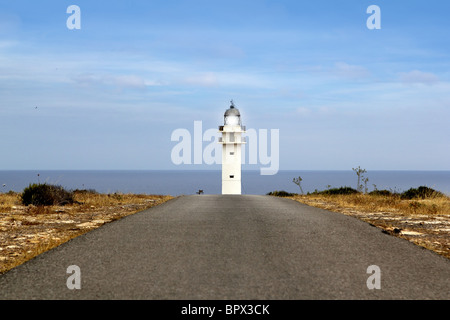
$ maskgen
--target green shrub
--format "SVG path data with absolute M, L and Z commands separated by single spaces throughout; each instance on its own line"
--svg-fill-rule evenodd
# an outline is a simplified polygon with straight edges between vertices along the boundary
M 269 195 L 281 197 L 287 197 L 296 195 L 294 193 L 290 193 L 283 190 L 281 191 L 275 191 L 267 193 L 267 195 Z
M 390 196 L 394 194 L 391 191 L 387 190 L 375 190 L 370 192 L 369 191 L 369 195 L 382 196 Z
M 359 193 L 360 192 L 350 187 L 341 187 L 339 188 L 335 188 L 329 189 L 322 191 L 318 192 L 318 194 L 331 195 L 346 195 Z
M 87 194 L 91 195 L 98 194 L 98 192 L 94 189 L 76 189 L 72 191 L 75 194 L 85 195 Z
M 414 199 L 418 198 L 423 199 L 433 197 L 440 197 L 444 195 L 440 192 L 428 187 L 424 186 L 421 186 L 417 188 L 411 188 L 401 194 L 401 198 L 404 199 Z
M 37 206 L 62 205 L 70 204 L 74 203 L 73 194 L 72 192 L 66 191 L 63 187 L 59 186 L 51 185 L 45 183 L 43 184 L 31 184 L 23 190 L 21 197 L 22 203 L 27 206 L 31 204 Z

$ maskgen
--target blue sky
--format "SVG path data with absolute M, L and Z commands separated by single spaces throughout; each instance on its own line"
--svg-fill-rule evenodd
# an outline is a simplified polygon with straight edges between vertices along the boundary
M 171 140 L 171 133 L 180 127 L 193 131 L 194 121 L 202 121 L 204 130 L 222 125 L 224 112 L 233 98 L 247 128 L 280 130 L 280 170 L 350 170 L 358 165 L 369 170 L 450 170 L 450 37 L 449 1 L 371 1 L 357 0 L 331 1 L 233 1 L 135 1 L 0 1 L 0 169 L 150 169 L 220 169 L 219 166 L 194 165 L 176 166 L 171 162 L 171 150 L 177 144 Z M 70 30 L 66 27 L 67 7 L 74 4 L 81 8 L 81 30 Z M 373 3 L 381 8 L 381 30 L 370 30 L 366 27 L 367 9 Z

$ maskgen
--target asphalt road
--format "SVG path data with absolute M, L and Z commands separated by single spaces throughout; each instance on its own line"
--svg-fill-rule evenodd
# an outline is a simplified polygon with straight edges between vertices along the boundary
M 401 239 L 388 235 L 358 219 L 301 204 L 291 200 L 267 196 L 250 196 L 195 195 L 177 198 L 164 204 L 105 225 L 98 229 L 76 238 L 0 276 L 0 299 L 156 299 L 191 300 L 216 299 L 220 300 L 281 299 L 293 300 L 314 299 L 450 299 L 450 260 Z M 68 289 L 67 279 L 71 284 L 75 273 L 67 273 L 67 268 L 72 265 L 79 266 L 81 289 Z M 381 273 L 366 273 L 370 265 L 377 265 Z M 380 283 L 380 289 L 369 289 L 367 283 L 369 277 L 372 283 Z M 380 282 L 372 281 L 377 275 Z

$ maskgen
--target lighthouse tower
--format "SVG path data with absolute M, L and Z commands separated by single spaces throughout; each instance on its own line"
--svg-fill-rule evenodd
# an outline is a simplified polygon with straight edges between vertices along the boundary
M 222 194 L 241 194 L 241 171 L 242 153 L 241 154 L 242 144 L 245 144 L 245 139 L 241 136 L 245 131 L 245 127 L 241 127 L 241 122 L 239 110 L 234 105 L 233 101 L 231 101 L 231 105 L 224 115 L 224 126 L 220 126 L 219 130 L 222 134 L 222 138 L 219 138 L 219 143 L 223 144 L 222 151 Z

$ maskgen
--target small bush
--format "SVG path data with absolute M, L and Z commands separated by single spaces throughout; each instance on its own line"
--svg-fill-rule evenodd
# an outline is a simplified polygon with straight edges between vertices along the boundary
M 108 197 L 110 197 L 114 199 L 114 200 L 121 201 L 123 200 L 123 194 L 115 192 L 114 194 L 108 194 Z
M 21 196 L 22 204 L 27 205 L 43 206 L 58 205 L 63 205 L 70 204 L 74 203 L 73 194 L 72 192 L 66 191 L 63 187 L 59 186 L 51 185 L 45 183 L 43 184 L 30 184 L 29 187 L 25 188 Z
M 390 196 L 394 194 L 391 191 L 387 190 L 375 190 L 370 192 L 369 191 L 369 195 L 380 196 Z
M 424 205 L 419 202 L 415 201 L 409 203 L 409 206 L 413 212 L 415 212 L 423 206 Z
M 76 189 L 72 191 L 74 194 L 87 195 L 91 195 L 98 194 L 98 192 L 94 189 Z
M 347 195 L 359 193 L 360 192 L 350 187 L 341 187 L 339 188 L 334 188 L 318 192 L 319 194 L 330 195 Z
M 287 197 L 296 195 L 294 193 L 290 193 L 283 190 L 281 191 L 273 191 L 266 194 L 269 195 L 281 197 Z
M 401 194 L 401 198 L 404 199 L 418 199 L 416 198 L 422 199 L 434 197 L 442 197 L 443 195 L 442 193 L 431 188 L 425 186 L 421 186 L 417 188 L 411 188 Z

